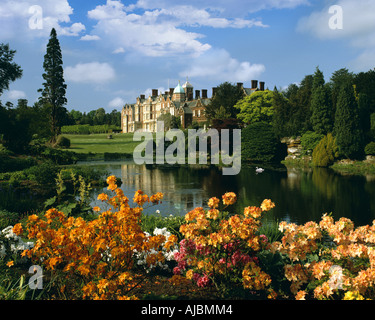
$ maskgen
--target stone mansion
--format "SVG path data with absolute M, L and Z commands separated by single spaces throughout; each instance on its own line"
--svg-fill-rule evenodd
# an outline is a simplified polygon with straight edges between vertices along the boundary
M 194 93 L 194 88 L 187 80 L 182 86 L 179 81 L 177 86 L 164 93 L 160 93 L 155 89 L 152 90 L 152 94 L 147 99 L 143 93 L 139 96 L 134 104 L 126 104 L 123 108 L 121 114 L 121 125 L 123 133 L 134 132 L 138 130 L 153 132 L 157 132 L 157 120 L 163 113 L 169 113 L 180 118 L 182 127 L 186 128 L 194 122 L 202 123 L 207 121 L 205 114 L 206 107 L 211 101 L 207 94 L 207 89 L 197 90 Z M 251 88 L 245 88 L 241 82 L 236 84 L 243 90 L 245 95 L 249 95 L 257 90 L 264 91 L 264 82 L 259 82 L 259 89 L 257 80 L 251 80 Z M 212 96 L 215 95 L 216 87 L 212 88 Z

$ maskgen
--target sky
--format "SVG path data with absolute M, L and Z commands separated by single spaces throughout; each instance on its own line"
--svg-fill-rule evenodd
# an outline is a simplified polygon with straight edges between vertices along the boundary
M 11 84 L 9 90 L 0 97 L 3 102 L 10 101 L 16 104 L 19 98 L 28 99 L 31 106 L 41 94 L 36 91 L 42 87 L 43 60 L 51 29 L 56 29 L 62 52 L 64 64 L 64 76 L 67 86 L 67 109 L 86 112 L 103 107 L 108 113 L 115 109 L 120 110 L 125 103 L 134 103 L 140 94 L 150 95 L 152 88 L 164 92 L 177 86 L 179 79 L 183 84 L 187 78 L 196 90 L 207 89 L 210 97 L 213 88 L 226 81 L 233 83 L 242 82 L 245 87 L 250 87 L 251 80 L 265 81 L 267 88 L 285 88 L 292 83 L 298 84 L 306 75 L 313 74 L 318 65 L 328 82 L 333 72 L 344 67 L 355 73 L 375 68 L 375 0 L 192 0 L 188 1 L 162 0 L 0 0 L 0 43 L 9 43 L 11 48 L 17 51 L 14 60 L 23 70 L 23 77 Z

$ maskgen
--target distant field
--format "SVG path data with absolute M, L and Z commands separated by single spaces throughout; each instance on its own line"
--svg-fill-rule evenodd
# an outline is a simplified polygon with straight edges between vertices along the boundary
M 141 142 L 134 142 L 132 132 L 127 134 L 112 134 L 113 139 L 107 139 L 108 134 L 98 134 L 84 135 L 64 134 L 71 142 L 71 146 L 69 150 L 79 153 L 127 153 L 132 154 L 135 147 Z

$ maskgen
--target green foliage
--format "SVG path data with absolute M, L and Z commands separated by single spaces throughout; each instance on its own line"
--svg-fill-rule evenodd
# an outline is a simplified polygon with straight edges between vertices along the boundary
M 9 89 L 9 84 L 17 79 L 21 78 L 23 72 L 20 66 L 13 62 L 14 54 L 15 56 L 16 51 L 10 49 L 9 44 L 5 44 L 1 43 L 0 46 L 0 97 L 4 91 Z
M 228 82 L 224 82 L 216 88 L 216 93 L 212 98 L 209 105 L 207 106 L 205 115 L 210 122 L 214 119 L 222 119 L 223 113 L 228 118 L 236 118 L 239 111 L 238 109 L 234 107 L 238 101 L 244 97 L 244 93 L 239 87 Z
M 363 132 L 360 126 L 360 121 L 358 104 L 355 97 L 353 86 L 349 83 L 348 83 L 342 87 L 338 99 L 336 111 L 334 129 L 334 133 L 339 150 L 341 154 L 348 158 L 359 158 L 363 156 L 364 145 Z
M 1 154 L 0 152 L 0 173 L 3 172 L 7 172 L 20 171 L 30 167 L 36 165 L 37 163 L 35 159 L 31 157 L 17 157 L 11 156 L 7 154 Z
M 263 122 L 270 123 L 272 120 L 274 112 L 273 103 L 273 92 L 268 90 L 264 91 L 258 91 L 238 101 L 234 107 L 240 110 L 237 118 L 243 121 L 244 123 L 249 124 L 257 122 Z
M 57 37 L 56 31 L 53 27 L 50 34 L 50 38 L 48 43 L 43 65 L 44 70 L 43 77 L 44 80 L 43 85 L 43 89 L 38 90 L 42 95 L 40 99 L 41 103 L 49 108 L 50 124 L 52 135 L 52 142 L 55 142 L 57 136 L 59 135 L 64 117 L 66 117 L 67 111 L 64 106 L 67 102 L 66 96 L 66 86 L 64 78 L 62 54 L 59 41 Z
M 20 217 L 20 216 L 18 213 L 10 212 L 9 211 L 0 209 L 0 231 L 7 227 L 12 225 L 13 227 L 19 221 Z
M 263 122 L 258 122 L 248 125 L 246 128 L 242 129 L 242 157 L 245 161 L 262 162 L 276 162 L 281 160 L 285 155 L 285 150 L 282 150 L 282 145 L 276 136 L 271 125 Z
M 41 165 L 31 167 L 25 170 L 24 170 L 23 174 L 25 174 L 27 178 L 31 180 L 36 182 L 39 186 L 45 186 L 47 187 L 51 185 L 55 179 L 58 171 L 58 167 L 51 161 L 47 161 L 40 164 Z
M 375 142 L 371 141 L 373 142 L 370 142 L 370 143 L 366 145 L 365 150 L 365 154 L 368 155 L 375 155 Z
M 322 139 L 324 136 L 325 135 L 321 134 L 311 131 L 307 131 L 307 132 L 303 134 L 301 138 L 301 142 L 302 146 L 305 151 L 313 151 L 316 146 Z
M 330 102 L 328 87 L 325 85 L 324 80 L 323 73 L 317 67 L 314 77 L 312 92 L 311 101 L 311 111 L 312 109 L 311 122 L 312 126 L 315 132 L 322 134 L 326 134 L 332 131 L 333 123 L 333 115 L 332 106 Z
M 93 134 L 108 133 L 111 131 L 121 131 L 121 127 L 119 127 L 115 125 L 107 125 L 109 124 L 91 126 L 87 124 L 83 125 L 75 125 L 63 126 L 61 129 L 61 133 L 64 134 Z
M 56 196 L 53 197 L 45 201 L 44 205 L 45 205 L 44 209 L 55 208 L 63 212 L 68 216 L 81 216 L 89 218 L 91 213 L 93 212 L 90 203 L 90 199 L 91 183 L 87 183 L 85 179 L 81 176 L 76 177 L 78 176 L 71 170 L 69 179 L 66 179 L 66 173 L 68 172 L 62 170 L 57 174 L 56 183 Z
M 323 137 L 323 138 L 317 145 L 314 149 L 313 152 L 313 164 L 316 166 L 322 167 L 326 167 L 333 164 L 335 159 L 338 158 L 339 154 L 338 152 L 338 148 L 336 144 L 336 140 L 332 135 L 330 132 L 328 135 Z
M 70 148 L 71 143 L 69 139 L 65 137 L 60 135 L 57 139 L 55 145 L 55 147 L 67 149 Z
M 179 232 L 180 226 L 186 223 L 184 216 L 172 216 L 165 217 L 160 214 L 143 214 L 141 220 L 142 231 L 152 234 L 155 228 L 167 228 L 167 230 L 178 237 L 179 241 L 183 239 L 183 235 Z
M 47 147 L 41 152 L 41 156 L 48 160 L 52 160 L 55 164 L 59 165 L 63 165 L 72 164 L 76 163 L 78 159 L 77 155 L 73 152 L 69 151 L 56 149 L 54 148 Z

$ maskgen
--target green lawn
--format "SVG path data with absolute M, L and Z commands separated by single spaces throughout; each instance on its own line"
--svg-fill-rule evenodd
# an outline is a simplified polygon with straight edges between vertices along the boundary
M 107 139 L 108 134 L 95 134 L 85 135 L 65 134 L 65 136 L 70 139 L 71 143 L 69 150 L 79 153 L 125 153 L 132 154 L 134 149 L 140 142 L 133 141 L 133 133 L 123 134 L 118 134 L 112 134 L 113 139 Z

